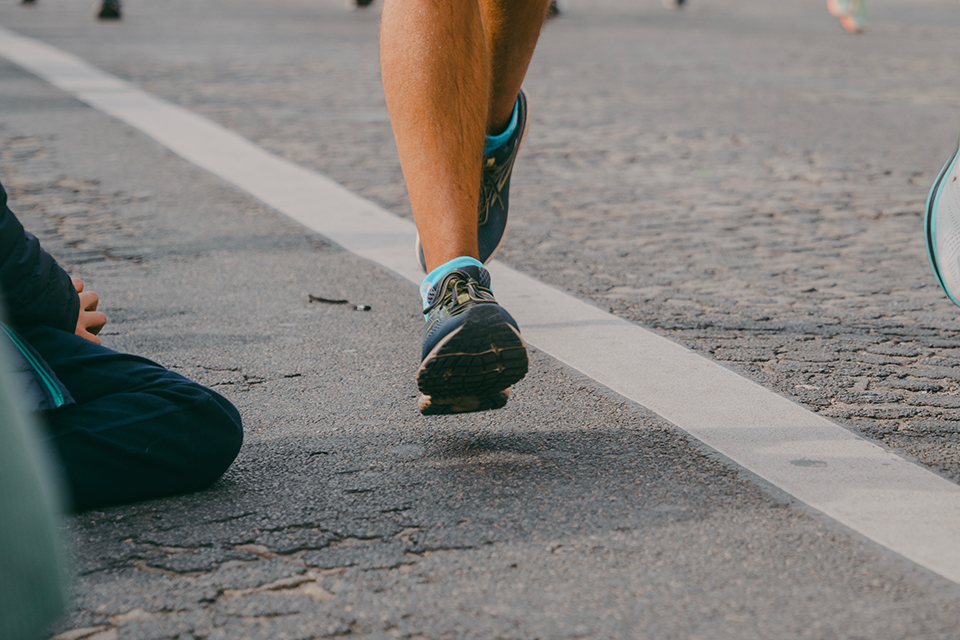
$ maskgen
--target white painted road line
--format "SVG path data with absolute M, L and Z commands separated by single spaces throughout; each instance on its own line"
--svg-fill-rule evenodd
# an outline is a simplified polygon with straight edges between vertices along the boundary
M 496 262 L 490 266 L 497 297 L 518 320 L 527 342 L 657 414 L 793 496 L 884 546 L 960 584 L 960 487 L 922 468 L 687 349 Z M 244 190 L 270 206 L 355 253 L 418 283 L 422 277 L 413 259 L 414 226 L 322 176 L 269 153 L 240 136 L 189 111 L 152 96 L 70 54 L 0 27 L 0 54 L 84 102 L 139 129 L 180 156 Z

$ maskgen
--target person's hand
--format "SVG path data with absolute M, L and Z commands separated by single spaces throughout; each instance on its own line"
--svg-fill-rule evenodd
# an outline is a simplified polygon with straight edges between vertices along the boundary
M 102 341 L 96 336 L 104 326 L 107 320 L 105 313 L 96 311 L 99 300 L 98 294 L 91 291 L 84 291 L 84 283 L 78 278 L 71 279 L 79 295 L 80 303 L 80 309 L 75 334 L 98 345 Z

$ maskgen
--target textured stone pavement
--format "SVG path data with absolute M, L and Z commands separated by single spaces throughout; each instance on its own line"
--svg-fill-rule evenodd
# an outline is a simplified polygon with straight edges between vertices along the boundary
M 851 38 L 816 3 L 698 2 L 682 13 L 665 12 L 656 2 L 572 2 L 566 17 L 548 25 L 527 81 L 534 123 L 514 181 L 512 225 L 502 260 L 714 357 L 957 480 L 960 476 L 959 314 L 934 285 L 922 246 L 921 215 L 927 189 L 956 141 L 960 108 L 960 47 L 955 37 L 960 11 L 948 2 L 873 1 L 869 34 Z M 399 214 L 410 215 L 379 83 L 375 11 L 346 12 L 333 0 L 328 3 L 292 2 L 280 13 L 266 2 L 130 7 L 127 23 L 103 30 L 74 8 L 69 29 L 62 15 L 54 42 L 154 92 L 240 132 L 268 149 L 321 172 Z M 214 20 L 221 30 L 216 44 L 200 36 Z
M 76 608 L 60 624 L 61 638 L 310 638 L 351 633 L 363 637 L 957 637 L 957 588 L 798 508 L 680 437 L 673 429 L 540 355 L 506 411 L 482 416 L 426 421 L 413 414 L 412 360 L 419 327 L 412 288 L 340 251 L 128 131 L 8 66 L 0 66 L 0 173 L 20 214 L 58 256 L 105 297 L 109 345 L 143 353 L 221 390 L 242 408 L 248 431 L 246 449 L 222 483 L 198 495 L 84 514 L 72 520 L 78 575 Z M 960 316 L 934 285 L 923 251 L 920 220 L 926 189 L 956 140 L 960 98 L 959 10 L 952 2 L 873 1 L 871 33 L 857 39 L 844 34 L 818 3 L 698 2 L 682 15 L 649 3 L 583 0 L 547 27 L 527 84 L 535 120 L 515 176 L 511 230 L 501 257 L 516 267 L 655 329 L 956 479 L 960 478 Z M 403 216 L 409 214 L 377 76 L 376 12 L 346 12 L 338 2 L 129 2 L 121 25 L 92 24 L 86 4 L 43 0 L 34 8 L 0 7 L 0 24 L 43 39 L 240 132 L 266 148 L 324 173 Z M 368 315 L 308 304 L 306 293 L 340 295 L 374 306 Z
M 408 303 L 413 287 L 365 265 L 77 103 L 49 101 L 45 124 L 31 114 L 5 116 L 0 167 L 19 214 L 68 267 L 101 293 L 111 321 L 102 337 L 111 347 L 143 353 L 219 390 L 238 405 L 245 419 L 246 443 L 238 461 L 214 488 L 198 494 L 84 513 L 70 520 L 76 575 L 74 608 L 55 628 L 57 640 L 309 639 L 347 635 L 374 638 L 734 637 L 952 637 L 960 627 L 959 588 L 799 509 L 679 436 L 673 429 L 536 353 L 529 378 L 504 412 L 428 420 L 415 413 L 411 361 L 421 320 Z M 310 304 L 306 292 L 349 297 L 374 306 L 368 314 Z M 42 83 L 24 79 L 16 89 L 38 91 Z

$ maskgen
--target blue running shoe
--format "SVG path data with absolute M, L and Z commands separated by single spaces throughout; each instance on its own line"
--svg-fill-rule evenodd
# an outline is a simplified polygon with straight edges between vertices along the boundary
M 526 94 L 521 89 L 517 102 L 517 127 L 507 141 L 488 155 L 484 155 L 481 182 L 481 190 L 478 208 L 478 245 L 480 262 L 486 264 L 494 257 L 502 242 L 507 225 L 509 188 L 512 171 L 516 158 L 525 138 L 528 126 Z M 427 273 L 425 258 L 418 234 L 415 248 L 419 265 L 423 272 Z
M 934 273 L 939 283 L 951 301 L 960 306 L 960 160 L 960 143 L 941 171 L 928 196 L 925 215 L 925 229 L 927 252 Z
M 489 287 L 490 279 L 487 270 L 480 267 L 470 266 L 449 272 L 428 294 L 427 318 L 417 382 L 421 395 L 417 404 L 423 415 L 449 414 L 497 409 L 504 406 L 509 396 L 509 388 L 524 377 L 528 368 L 527 351 L 516 322 L 496 301 Z

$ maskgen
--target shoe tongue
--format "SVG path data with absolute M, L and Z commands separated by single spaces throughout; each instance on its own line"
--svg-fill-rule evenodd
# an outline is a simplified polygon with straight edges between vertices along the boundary
M 461 272 L 477 282 L 482 286 L 486 288 L 490 288 L 490 277 L 489 273 L 485 268 L 471 265 L 461 267 L 455 270 Z M 437 286 L 431 286 L 426 297 L 426 306 L 433 304 L 441 291 Z
M 482 286 L 488 288 L 490 287 L 490 276 L 488 271 L 482 267 L 470 265 L 468 266 L 460 267 L 458 270 L 466 274 L 476 281 Z

